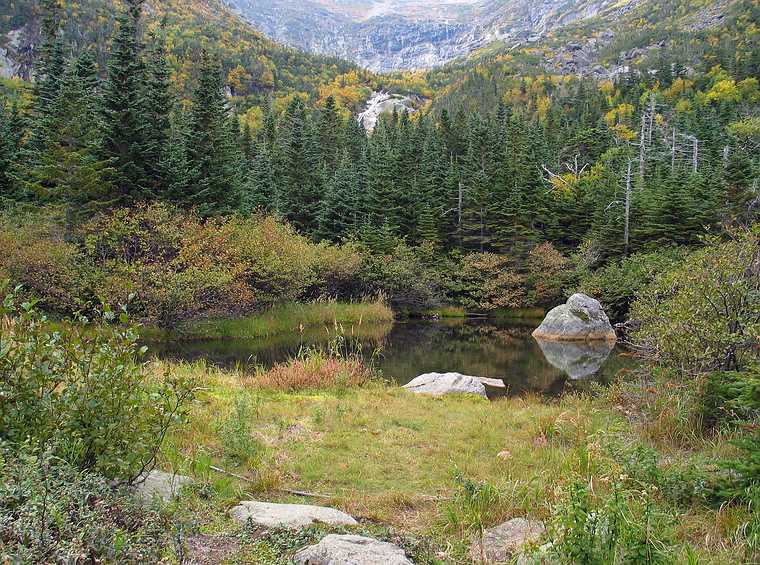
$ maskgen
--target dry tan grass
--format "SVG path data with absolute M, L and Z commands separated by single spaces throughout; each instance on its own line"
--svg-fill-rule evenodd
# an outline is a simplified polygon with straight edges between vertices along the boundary
M 359 358 L 352 358 L 346 359 L 326 356 L 319 353 L 312 353 L 305 357 L 278 364 L 268 370 L 258 371 L 255 376 L 247 378 L 247 384 L 261 388 L 273 389 L 288 392 L 307 390 L 326 389 L 340 387 L 358 387 L 367 383 L 373 378 L 373 373 Z

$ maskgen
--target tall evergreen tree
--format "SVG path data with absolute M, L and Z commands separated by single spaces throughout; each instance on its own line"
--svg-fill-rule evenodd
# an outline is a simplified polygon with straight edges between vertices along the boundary
M 162 35 L 151 35 L 150 46 L 147 53 L 145 67 L 145 80 L 143 88 L 142 113 L 144 117 L 143 156 L 145 160 L 145 171 L 148 182 L 146 188 L 151 197 L 165 197 L 172 180 L 164 167 L 169 161 L 167 153 L 170 149 L 169 139 L 171 134 L 171 112 L 175 105 L 175 97 L 171 83 L 171 72 L 165 53 L 165 45 Z
M 142 58 L 142 47 L 139 29 L 143 0 L 126 0 L 124 8 L 118 18 L 118 30 L 114 38 L 108 63 L 108 76 L 104 86 L 102 116 L 103 129 L 101 155 L 110 162 L 115 171 L 112 200 L 114 204 L 128 204 L 142 199 L 151 194 L 146 149 L 151 146 L 146 140 L 147 125 L 144 104 L 145 69 Z
M 218 59 L 204 51 L 201 58 L 199 81 L 194 91 L 187 148 L 189 157 L 191 176 L 186 197 L 183 199 L 186 204 L 197 208 L 202 215 L 206 216 L 230 213 L 238 209 L 241 195 L 241 172 L 240 165 L 242 158 L 239 148 L 233 136 L 232 120 L 223 89 L 221 64 Z
M 29 168 L 25 183 L 28 190 L 38 195 L 43 201 L 64 204 L 66 212 L 66 237 L 70 239 L 76 222 L 87 212 L 92 210 L 110 189 L 109 178 L 113 172 L 108 162 L 98 157 L 100 129 L 98 125 L 99 102 L 94 84 L 98 81 L 93 58 L 88 51 L 71 62 L 61 81 L 59 94 L 50 111 L 50 131 L 36 162 Z

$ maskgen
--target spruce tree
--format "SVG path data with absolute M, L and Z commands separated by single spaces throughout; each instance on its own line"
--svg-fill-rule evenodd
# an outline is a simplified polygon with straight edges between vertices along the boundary
M 115 170 L 113 186 L 114 192 L 111 199 L 114 204 L 129 204 L 149 196 L 151 182 L 148 176 L 146 148 L 150 146 L 146 139 L 147 127 L 144 100 L 145 71 L 142 56 L 142 47 L 139 29 L 143 0 L 126 0 L 124 8 L 118 18 L 118 30 L 114 38 L 108 63 L 108 72 L 103 95 L 102 121 L 103 125 L 101 156 L 109 161 Z
M 66 212 L 66 237 L 70 240 L 75 225 L 84 214 L 92 210 L 110 189 L 110 177 L 113 172 L 108 162 L 98 157 L 100 129 L 98 123 L 99 103 L 95 86 L 97 79 L 96 68 L 89 52 L 84 52 L 79 58 L 71 62 L 61 81 L 59 94 L 50 111 L 50 130 L 36 161 L 28 170 L 25 182 L 26 189 L 38 195 L 43 201 L 63 204 Z
M 187 147 L 191 175 L 186 196 L 182 199 L 186 205 L 197 208 L 201 215 L 208 216 L 231 213 L 239 208 L 241 192 L 241 175 L 240 164 L 242 160 L 236 141 L 233 137 L 233 123 L 227 105 L 223 89 L 221 64 L 218 59 L 204 51 L 201 58 L 199 80 L 194 92 Z
M 175 105 L 175 98 L 171 83 L 171 72 L 165 53 L 165 44 L 161 35 L 151 35 L 150 46 L 147 53 L 145 67 L 145 80 L 143 88 L 142 113 L 145 125 L 143 141 L 144 145 L 143 153 L 147 183 L 146 190 L 151 197 L 166 198 L 169 185 L 173 182 L 164 166 L 169 160 L 168 153 L 170 149 L 169 140 L 171 133 L 171 112 Z
M 350 158 L 346 152 L 341 160 L 337 169 L 327 186 L 326 192 L 321 204 L 318 234 L 320 238 L 335 241 L 350 235 L 359 228 L 359 188 L 355 165 L 351 163 Z

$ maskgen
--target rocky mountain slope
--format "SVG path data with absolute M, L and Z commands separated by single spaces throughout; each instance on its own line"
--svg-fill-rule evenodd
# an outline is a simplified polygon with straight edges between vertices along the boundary
M 353 63 L 332 57 L 307 53 L 278 44 L 267 38 L 233 13 L 218 0 L 146 0 L 144 7 L 144 24 L 148 31 L 157 31 L 161 25 L 170 50 L 177 83 L 182 88 L 192 78 L 193 66 L 189 63 L 198 59 L 202 47 L 210 48 L 221 56 L 231 94 L 251 98 L 254 103 L 271 95 L 298 92 L 312 93 L 341 74 L 353 71 L 363 74 Z M 0 14 L 0 77 L 17 76 L 24 79 L 30 79 L 40 39 L 41 3 L 37 0 L 7 0 L 8 14 Z M 104 65 L 121 0 L 67 0 L 62 3 L 61 27 L 65 44 L 75 52 L 85 46 L 94 49 L 100 64 Z
M 227 4 L 271 38 L 310 51 L 346 58 L 375 71 L 429 68 L 438 66 L 498 40 L 514 43 L 535 42 L 561 26 L 599 16 L 611 16 L 631 9 L 644 0 L 452 0 L 441 2 L 414 0 L 225 0 Z

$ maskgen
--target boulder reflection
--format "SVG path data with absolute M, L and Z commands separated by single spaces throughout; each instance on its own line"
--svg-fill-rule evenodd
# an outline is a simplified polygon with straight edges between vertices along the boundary
M 614 348 L 614 344 L 602 341 L 592 342 L 560 342 L 537 339 L 538 344 L 546 359 L 551 365 L 562 371 L 572 379 L 577 380 L 588 378 L 598 373 L 604 365 Z

